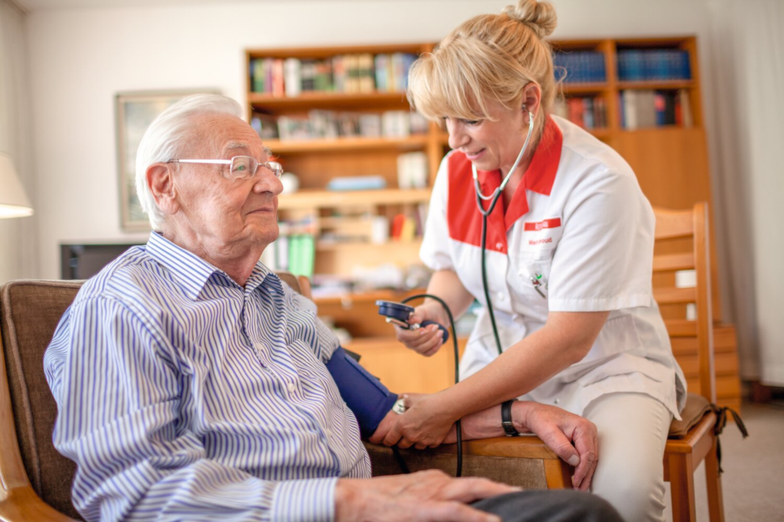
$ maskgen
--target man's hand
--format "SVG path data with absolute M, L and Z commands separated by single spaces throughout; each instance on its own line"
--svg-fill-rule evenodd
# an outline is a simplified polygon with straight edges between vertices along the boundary
M 597 429 L 593 423 L 584 418 L 570 413 L 560 408 L 534 402 L 522 401 L 517 401 L 513 403 L 512 418 L 518 432 L 533 432 L 562 459 L 576 468 L 572 480 L 574 488 L 582 490 L 588 490 L 598 461 L 598 450 Z
M 381 421 L 372 435 L 369 439 L 370 442 L 376 444 L 380 444 L 397 421 L 398 414 L 390 410 Z
M 460 522 L 500 522 L 499 517 L 470 508 L 466 503 L 520 490 L 513 487 L 478 478 L 452 478 L 438 470 L 429 470 L 411 474 L 380 477 L 369 479 L 339 479 L 335 491 L 335 517 L 338 522 L 360 521 L 381 522 L 403 520 L 421 522 L 453 521 Z

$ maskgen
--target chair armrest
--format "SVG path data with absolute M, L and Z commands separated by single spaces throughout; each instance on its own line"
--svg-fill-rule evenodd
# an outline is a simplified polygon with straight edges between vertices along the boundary
M 42 501 L 37 495 L 30 485 L 10 489 L 5 499 L 0 502 L 0 520 L 11 522 L 34 521 L 39 522 L 76 522 L 75 520 L 57 511 L 47 504 Z
M 572 487 L 567 479 L 572 472 L 566 463 L 562 462 L 537 436 L 524 436 L 522 437 L 503 437 L 471 441 L 463 443 L 463 475 L 483 477 L 528 489 L 538 489 Z M 399 450 L 401 457 L 411 472 L 427 469 L 439 469 L 454 476 L 456 464 L 456 444 L 445 444 L 438 447 L 424 450 Z M 389 475 L 402 473 L 401 467 L 390 448 L 365 442 L 365 446 L 371 458 L 373 476 Z

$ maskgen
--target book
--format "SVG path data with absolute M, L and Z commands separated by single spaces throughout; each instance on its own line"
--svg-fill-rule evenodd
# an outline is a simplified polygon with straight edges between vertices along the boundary
M 285 95 L 288 97 L 294 97 L 299 96 L 301 89 L 301 61 L 295 58 L 287 58 L 284 62 L 284 75 Z
M 427 156 L 424 152 L 420 151 L 398 154 L 397 161 L 398 188 L 403 189 L 425 188 L 427 186 L 428 172 Z
M 327 190 L 336 191 L 374 190 L 378 190 L 386 188 L 386 181 L 383 177 L 375 175 L 369 175 L 367 176 L 357 176 L 335 177 L 330 180 L 327 185 Z

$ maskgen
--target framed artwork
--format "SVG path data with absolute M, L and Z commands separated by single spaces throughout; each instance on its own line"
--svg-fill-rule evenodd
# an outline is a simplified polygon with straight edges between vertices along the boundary
M 202 89 L 198 90 L 142 92 L 134 92 L 118 93 L 115 98 L 115 108 L 120 204 L 120 220 L 122 229 L 128 231 L 150 231 L 149 221 L 140 204 L 135 185 L 136 153 L 141 139 L 148 127 L 157 116 L 167 108 L 188 95 L 199 93 L 220 93 L 215 89 Z

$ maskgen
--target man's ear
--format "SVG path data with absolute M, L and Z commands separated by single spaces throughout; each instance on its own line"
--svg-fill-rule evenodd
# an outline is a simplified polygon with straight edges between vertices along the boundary
M 157 206 L 164 214 L 175 214 L 179 209 L 179 203 L 177 199 L 177 192 L 175 187 L 171 165 L 166 163 L 156 163 L 148 167 L 146 174 L 146 182 L 153 196 Z

